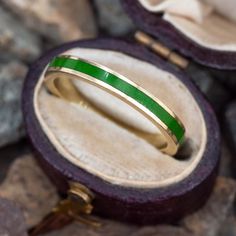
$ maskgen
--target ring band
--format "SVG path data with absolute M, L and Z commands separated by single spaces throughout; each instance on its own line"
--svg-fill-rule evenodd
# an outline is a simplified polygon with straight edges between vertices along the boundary
M 45 75 L 45 81 L 47 89 L 53 94 L 60 97 L 64 97 L 57 82 L 58 79 L 77 79 L 85 81 L 98 87 L 121 99 L 122 100 L 144 115 L 148 119 L 160 130 L 166 141 L 166 145 L 160 150 L 169 155 L 175 155 L 184 138 L 185 130 L 184 126 L 173 112 L 154 96 L 127 78 L 107 68 L 96 63 L 85 60 L 78 57 L 66 55 L 60 55 L 53 59 L 49 65 Z M 69 85 L 66 93 L 72 96 L 75 96 Z

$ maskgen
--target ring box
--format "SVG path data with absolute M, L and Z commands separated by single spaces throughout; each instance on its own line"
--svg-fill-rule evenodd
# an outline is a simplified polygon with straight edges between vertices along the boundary
M 108 218 L 141 225 L 174 222 L 200 208 L 206 201 L 211 192 L 217 175 L 220 153 L 220 136 L 218 124 L 214 113 L 211 107 L 186 74 L 172 66 L 149 49 L 136 43 L 118 39 L 95 39 L 68 43 L 48 52 L 32 65 L 26 79 L 23 92 L 23 111 L 27 132 L 35 150 L 40 164 L 61 193 L 65 194 L 71 181 L 80 183 L 91 191 L 95 197 L 92 203 L 94 214 Z M 78 56 L 104 65 L 126 76 L 154 94 L 174 111 L 186 126 L 186 140 L 176 158 L 165 155 L 139 137 L 99 115 L 77 104 L 72 104 L 48 94 L 43 85 L 43 76 L 47 65 L 51 59 L 61 53 L 65 53 Z M 174 33 L 174 29 L 158 15 L 149 12 L 134 0 L 123 1 L 124 8 L 130 13 L 142 30 L 160 38 L 164 38 L 169 44 L 175 36 L 177 42 L 182 42 L 183 35 Z M 148 128 L 139 115 L 127 107 L 121 105 L 120 101 L 115 101 L 100 91 L 93 92 L 90 88 L 81 86 L 82 90 L 94 101 L 114 109 L 108 109 L 113 115 L 137 127 Z M 198 62 L 217 68 L 233 69 L 233 62 L 220 65 L 221 59 L 216 56 L 217 54 L 235 58 L 234 53 L 221 52 L 204 48 L 207 55 L 202 62 L 201 51 L 197 50 L 196 43 L 189 41 L 189 44 L 180 45 L 180 50 L 173 46 L 176 51 L 189 53 L 184 55 L 193 58 Z M 186 50 L 191 43 L 196 47 L 190 51 Z M 163 31 L 149 24 L 163 26 Z M 171 38 L 167 33 L 176 35 Z M 146 23 L 140 23 L 139 17 Z M 214 56 L 215 61 L 209 60 Z
M 227 4 L 221 3 L 215 0 L 208 0 L 209 3 L 213 8 L 212 12 L 206 16 L 202 16 L 201 22 L 197 22 L 192 19 L 185 18 L 178 15 L 177 13 L 173 14 L 166 12 L 155 13 L 150 9 L 154 9 L 158 2 L 165 2 L 162 0 L 158 1 L 146 0 L 126 0 L 128 1 L 122 0 L 123 6 L 127 13 L 139 28 L 149 34 L 157 38 L 169 48 L 176 51 L 198 63 L 205 66 L 222 70 L 235 70 L 236 66 L 236 41 L 235 36 L 236 32 L 235 21 L 236 23 L 235 15 L 232 10 L 235 8 L 235 2 L 230 0 Z M 191 0 L 189 7 L 190 14 L 194 14 L 197 9 L 191 9 Z M 182 11 L 185 9 L 181 9 L 178 11 Z

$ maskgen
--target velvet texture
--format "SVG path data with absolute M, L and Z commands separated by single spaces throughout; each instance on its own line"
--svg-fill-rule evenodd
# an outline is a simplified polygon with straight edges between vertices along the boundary
M 122 0 L 123 7 L 139 29 L 157 38 L 158 39 L 171 49 L 175 50 L 188 57 L 192 59 L 196 62 L 205 66 L 211 67 L 219 69 L 232 70 L 236 69 L 236 51 L 223 51 L 210 49 L 202 46 L 193 41 L 187 37 L 170 23 L 164 20 L 161 14 L 154 13 L 147 10 L 136 0 Z
M 94 193 L 96 197 L 93 203 L 94 207 L 94 213 L 98 215 L 117 220 L 137 224 L 152 224 L 173 222 L 201 207 L 205 202 L 211 192 L 217 173 L 220 151 L 220 137 L 218 125 L 214 114 L 211 108 L 198 90 L 185 75 L 177 71 L 144 47 L 123 41 L 110 39 L 99 39 L 69 43 L 48 52 L 31 66 L 24 85 L 22 106 L 27 132 L 37 154 L 40 163 L 43 169 L 57 186 L 61 194 L 66 192 L 68 180 L 78 181 L 86 186 Z M 122 52 L 137 58 L 151 63 L 160 68 L 176 75 L 187 87 L 194 97 L 202 111 L 205 120 L 207 132 L 207 144 L 201 161 L 192 174 L 182 181 L 173 185 L 161 188 L 151 189 L 145 189 L 129 188 L 110 184 L 92 175 L 80 168 L 70 163 L 55 150 L 42 130 L 36 117 L 33 104 L 34 89 L 40 75 L 47 64 L 54 56 L 64 51 L 75 47 L 94 48 L 114 50 Z

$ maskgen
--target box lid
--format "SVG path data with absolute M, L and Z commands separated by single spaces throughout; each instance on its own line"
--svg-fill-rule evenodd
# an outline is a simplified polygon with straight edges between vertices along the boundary
M 184 34 L 172 24 L 163 18 L 163 14 L 149 11 L 143 7 L 139 1 L 135 0 L 122 0 L 122 4 L 127 13 L 138 27 L 143 31 L 158 39 L 168 47 L 176 51 L 198 63 L 209 67 L 214 68 L 228 70 L 232 70 L 236 69 L 236 50 L 221 50 L 210 48 L 203 46 L 196 42 L 191 39 Z

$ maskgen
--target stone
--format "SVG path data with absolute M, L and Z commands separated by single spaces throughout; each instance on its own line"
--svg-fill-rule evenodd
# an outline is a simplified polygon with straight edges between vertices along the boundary
M 236 90 L 236 84 L 235 73 L 235 69 L 234 71 L 230 71 L 228 74 L 228 78 L 225 78 L 224 83 L 225 81 L 226 87 L 227 85 L 229 89 L 233 91 L 231 92 L 234 92 L 235 94 Z
M 203 93 L 211 104 L 216 112 L 221 112 L 230 99 L 231 96 L 229 91 L 217 80 L 216 80 L 210 72 L 205 68 L 201 68 L 193 64 L 191 64 L 187 70 L 187 72 L 189 76 Z
M 17 141 L 24 135 L 23 122 L 21 110 L 21 94 L 23 83 L 23 79 L 25 76 L 27 69 L 27 67 L 23 64 L 21 62 L 12 60 L 12 62 L 0 64 L 0 125 L 1 123 L 0 130 L 0 147 Z
M 0 185 L 7 175 L 10 167 L 14 160 L 20 156 L 22 156 L 30 152 L 31 148 L 29 145 L 28 140 L 23 138 L 19 142 L 5 146 L 5 147 L 0 148 Z
M 166 225 L 150 226 L 142 227 L 134 226 L 112 221 L 106 220 L 99 218 L 95 218 L 103 225 L 99 228 L 94 228 L 78 223 L 74 223 L 62 229 L 46 234 L 46 236 L 65 236 L 69 235 L 73 236 L 80 235 L 103 236 L 101 235 L 114 236 L 124 235 L 137 236 L 160 236 L 164 235 L 169 236 L 175 235 L 178 236 L 189 236 L 193 235 L 200 236 L 213 236 L 217 235 L 222 229 L 222 227 L 229 214 L 232 212 L 234 202 L 236 194 L 236 182 L 228 178 L 220 177 L 217 180 L 214 190 L 210 198 L 204 207 L 197 212 L 184 218 L 177 226 Z
M 114 36 L 122 36 L 127 34 L 131 32 L 136 28 L 129 17 L 124 11 L 119 0 L 111 0 L 113 1 L 107 0 L 94 0 L 95 8 L 97 12 L 99 24 L 100 27 L 107 33 Z
M 0 58 L 17 58 L 24 61 L 29 62 L 39 56 L 41 49 L 41 44 L 39 39 L 36 35 L 31 32 L 22 24 L 10 14 L 7 11 L 0 7 L 0 23 L 1 21 L 0 28 Z
M 199 236 L 203 235 L 208 236 L 218 235 L 223 232 L 234 232 L 233 227 L 223 229 L 224 223 L 229 222 L 235 225 L 235 218 L 232 214 L 236 193 L 236 181 L 229 178 L 222 177 L 218 177 L 214 190 L 208 201 L 203 208 L 191 215 L 185 217 L 182 221 L 175 225 L 163 225 L 139 227 L 96 217 L 96 220 L 101 223 L 101 227 L 95 228 L 81 223 L 75 222 L 61 229 L 45 234 L 45 236 L 69 236 L 83 235 L 100 236 L 104 235 L 111 236 L 127 235 L 134 236 L 145 236 L 160 235 L 172 236 L 170 235 L 189 236 L 194 235 Z M 53 206 L 55 206 L 59 199 L 56 189 L 50 182 L 42 171 L 38 166 L 32 155 L 28 155 L 19 158 L 13 163 L 5 180 L 0 187 L 0 197 L 8 198 L 14 201 L 20 206 L 24 213 L 28 228 L 33 226 L 40 222 L 44 216 L 48 214 Z
M 213 69 L 210 71 L 214 78 L 218 80 L 228 91 L 231 91 L 231 93 L 235 93 L 236 91 L 236 85 L 235 74 L 235 70 L 229 71 Z
M 79 223 L 75 222 L 68 226 L 60 230 L 56 230 L 56 231 L 45 234 L 45 236 L 68 236 L 66 235 L 75 236 L 80 235 L 101 236 L 105 235 L 110 236 L 118 236 L 122 235 L 139 236 L 160 236 L 164 235 L 169 236 L 175 235 L 176 236 L 190 236 L 190 235 L 185 229 L 178 227 L 168 225 L 154 226 L 141 227 L 129 225 L 124 224 L 112 221 L 110 221 L 102 219 L 96 219 L 102 224 L 101 227 L 97 228 L 89 227 L 86 225 Z
M 236 217 L 232 215 L 228 217 L 222 226 L 218 235 L 219 236 L 235 236 L 236 234 Z
M 0 199 L 0 235 L 3 236 L 28 236 L 25 222 L 23 214 L 19 207 L 14 203 L 8 200 L 1 198 Z
M 32 155 L 26 155 L 15 160 L 11 166 L 9 170 L 8 174 L 6 178 L 0 187 L 0 196 L 11 200 L 16 202 L 21 209 L 23 210 L 27 225 L 28 229 L 29 228 L 39 223 L 45 215 L 47 215 L 56 204 L 59 200 L 57 192 L 55 188 L 51 183 L 43 172 L 38 165 L 35 159 Z
M 220 231 L 224 223 L 228 216 L 232 211 L 234 204 L 236 193 L 236 182 L 231 179 L 222 177 L 218 177 L 216 185 L 214 190 L 210 198 L 204 207 L 200 210 L 192 215 L 189 216 L 184 219 L 181 224 L 186 230 L 192 233 L 192 235 L 196 235 L 213 236 L 217 235 Z
M 227 177 L 231 177 L 233 176 L 232 169 L 232 164 L 234 157 L 232 154 L 232 150 L 230 149 L 228 144 L 226 140 L 224 139 L 223 138 L 222 145 L 222 151 L 220 165 L 219 174 L 222 176 Z
M 84 38 L 88 38 L 96 36 L 96 31 L 97 31 L 93 13 L 90 4 L 88 0 L 72 1 L 68 2 L 67 0 L 37 0 L 33 1 L 29 0 L 2 0 L 6 7 L 12 11 L 21 21 L 31 29 L 37 32 L 54 43 L 59 43 L 71 40 L 74 40 Z
M 190 236 L 192 235 L 183 228 L 175 226 L 167 225 L 160 225 L 162 226 L 148 227 L 144 227 L 132 233 L 131 236 L 164 236 L 162 235 L 169 236 Z
M 225 113 L 225 124 L 227 139 L 228 137 L 230 147 L 234 154 L 236 153 L 236 101 L 233 101 L 232 103 L 227 106 Z M 233 166 L 235 169 L 236 164 L 235 157 L 234 160 Z
M 123 224 L 121 223 L 97 218 L 98 221 L 102 224 L 100 228 L 95 228 L 79 223 L 75 222 L 63 228 L 64 229 L 54 231 L 47 234 L 44 235 L 46 236 L 68 236 L 66 235 L 74 236 L 81 235 L 100 236 L 104 235 L 111 236 L 130 235 L 134 232 L 137 227 Z

